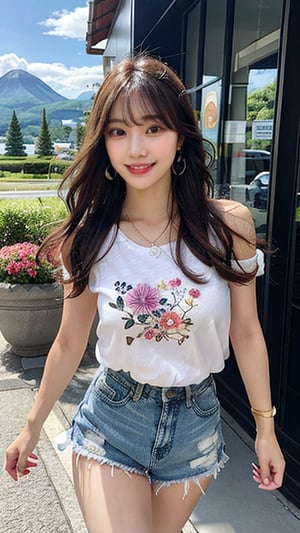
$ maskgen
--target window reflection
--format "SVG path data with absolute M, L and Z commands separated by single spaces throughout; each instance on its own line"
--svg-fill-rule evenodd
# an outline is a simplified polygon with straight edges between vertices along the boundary
M 251 211 L 258 234 L 262 236 L 266 233 L 268 198 L 272 173 L 270 168 L 273 130 L 279 39 L 280 16 L 282 5 L 282 0 L 275 0 L 262 2 L 258 0 L 239 0 L 236 4 L 234 35 L 231 95 L 224 138 L 226 158 L 225 172 L 227 173 L 226 179 L 229 184 L 229 197 L 248 205 Z

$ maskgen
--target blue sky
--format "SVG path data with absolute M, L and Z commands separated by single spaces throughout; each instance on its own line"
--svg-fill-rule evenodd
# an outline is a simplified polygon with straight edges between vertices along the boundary
M 56 91 L 69 98 L 75 97 L 85 90 L 90 90 L 93 84 L 102 80 L 101 56 L 87 55 L 85 49 L 85 37 L 87 29 L 88 9 L 88 3 L 84 0 L 27 0 L 10 0 L 2 3 L 0 19 L 0 76 L 13 69 L 21 68 L 37 76 L 47 83 Z
M 59 93 L 68 98 L 75 98 L 82 92 L 93 89 L 93 85 L 102 81 L 103 77 L 101 61 L 101 56 L 87 54 L 85 50 L 85 38 L 87 29 L 88 9 L 88 2 L 84 0 L 8 0 L 2 2 L 0 17 L 0 77 L 10 70 L 21 68 L 37 76 Z M 248 90 L 252 90 L 263 86 L 274 79 L 276 71 L 272 70 L 251 72 Z

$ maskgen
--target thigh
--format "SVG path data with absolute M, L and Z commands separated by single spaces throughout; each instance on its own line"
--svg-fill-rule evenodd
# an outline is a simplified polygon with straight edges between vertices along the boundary
M 151 496 L 152 490 L 148 480 L 144 476 L 136 474 L 130 474 L 118 468 L 89 459 L 83 456 L 79 456 L 73 453 L 73 473 L 75 492 L 89 533 L 153 533 L 152 527 Z
M 159 489 L 158 493 L 155 492 L 155 485 L 153 489 L 152 498 L 153 532 L 157 533 L 180 533 L 188 520 L 194 508 L 203 494 L 207 490 L 213 476 L 205 477 L 199 480 L 200 487 L 195 481 L 188 481 L 187 491 L 184 483 L 173 484 L 168 487 L 163 487 Z

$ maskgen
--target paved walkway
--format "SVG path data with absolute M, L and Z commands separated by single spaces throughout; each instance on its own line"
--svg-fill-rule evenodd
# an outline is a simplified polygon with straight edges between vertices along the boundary
M 70 449 L 62 453 L 56 451 L 53 442 L 54 437 L 68 427 L 77 404 L 84 393 L 97 366 L 91 349 L 87 351 L 81 365 L 68 388 L 49 416 L 41 436 L 37 451 L 39 458 L 39 467 L 28 476 L 20 479 L 18 483 L 13 482 L 5 472 L 1 472 L 0 527 L 1 533 L 87 533 L 76 500 L 71 479 L 70 462 Z M 198 505 L 183 532 L 189 533 L 295 533 L 300 531 L 300 510 L 291 505 L 279 492 L 268 493 L 258 490 L 251 477 L 251 463 L 254 459 L 251 440 L 224 411 L 223 416 L 225 438 L 227 443 L 227 452 L 232 458 L 220 474 L 217 481 L 213 482 L 207 494 Z M 0 441 L 1 457 L 6 446 L 22 427 L 26 415 L 31 405 L 41 377 L 45 358 L 21 358 L 12 353 L 0 334 Z

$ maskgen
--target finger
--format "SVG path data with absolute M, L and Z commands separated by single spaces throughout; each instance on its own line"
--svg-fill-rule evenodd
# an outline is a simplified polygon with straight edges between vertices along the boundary
M 269 464 L 267 465 L 261 465 L 260 468 L 256 470 L 257 474 L 259 472 L 261 483 L 266 487 L 268 487 L 273 479 L 273 474 L 272 469 Z
M 30 473 L 30 470 L 26 469 L 21 472 L 18 472 L 19 477 L 22 477 Z
M 38 460 L 38 456 L 36 454 L 32 453 L 31 454 L 30 452 L 29 457 L 33 459 Z
M 258 483 L 262 483 L 261 477 L 254 474 L 252 476 L 255 482 Z
M 267 491 L 271 491 L 275 490 L 279 488 L 279 484 L 278 486 L 274 481 L 270 481 L 268 485 L 266 485 L 262 483 L 259 485 L 258 486 L 259 489 Z
M 33 463 L 28 461 L 27 463 L 27 467 L 36 467 L 37 465 L 37 463 Z
M 255 473 L 259 475 L 260 475 L 260 470 L 259 466 L 254 463 L 251 463 L 251 464 L 253 468 L 253 473 Z
M 283 481 L 283 475 L 284 473 L 280 471 L 281 472 L 274 472 L 273 475 L 273 480 L 277 487 L 280 487 L 282 485 Z
M 17 478 L 17 473 L 16 466 L 14 466 L 6 465 L 5 469 L 10 476 L 11 476 L 14 481 L 17 481 L 18 477 Z
M 252 471 L 252 476 L 254 480 L 258 483 L 261 483 L 262 481 L 260 473 L 260 469 L 259 468 L 256 464 L 252 463 L 253 470 Z

